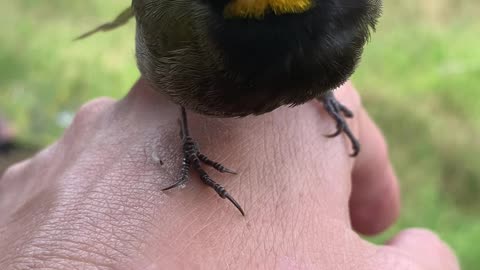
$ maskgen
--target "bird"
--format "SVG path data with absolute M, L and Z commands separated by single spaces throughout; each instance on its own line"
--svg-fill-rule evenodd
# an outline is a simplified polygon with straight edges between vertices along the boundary
M 136 21 L 135 51 L 137 64 L 141 74 L 154 89 L 166 94 L 180 109 L 180 122 L 183 158 L 179 179 L 164 191 L 181 186 L 189 180 L 189 171 L 196 171 L 203 183 L 215 190 L 220 197 L 228 200 L 245 216 L 244 211 L 238 202 L 225 189 L 208 175 L 202 166 L 209 166 L 223 173 L 237 173 L 210 159 L 202 153 L 189 131 L 187 110 L 213 117 L 242 117 L 267 113 L 283 106 L 297 106 L 315 99 L 323 103 L 325 111 L 335 120 L 337 130 L 327 137 L 334 137 L 344 133 L 350 141 L 353 149 L 351 156 L 356 157 L 360 151 L 360 144 L 351 131 L 345 119 L 354 117 L 353 112 L 335 98 L 333 91 L 349 79 L 358 65 L 364 48 L 376 26 L 381 14 L 382 0 L 132 0 L 132 4 L 111 22 L 100 26 L 77 39 L 82 39 L 100 31 L 109 31 L 127 23 L 133 16 Z

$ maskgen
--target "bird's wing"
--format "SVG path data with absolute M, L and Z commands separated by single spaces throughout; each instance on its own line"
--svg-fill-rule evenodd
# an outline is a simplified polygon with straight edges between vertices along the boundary
M 155 56 L 160 57 L 172 51 L 184 48 L 188 44 L 195 38 L 193 35 L 193 26 L 194 14 L 192 11 L 192 0 L 176 0 L 172 1 L 158 0 L 134 0 L 133 5 L 134 11 L 137 18 L 137 35 L 144 39 L 146 48 Z

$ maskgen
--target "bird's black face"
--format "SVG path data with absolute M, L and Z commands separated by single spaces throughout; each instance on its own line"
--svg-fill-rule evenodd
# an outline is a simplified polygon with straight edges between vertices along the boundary
M 247 104 L 252 107 L 251 111 L 239 105 L 238 110 L 244 110 L 250 113 L 263 113 L 282 105 L 303 103 L 344 83 L 352 74 L 359 60 L 368 37 L 380 14 L 380 0 L 311 0 L 313 5 L 303 12 L 282 13 L 276 12 L 272 7 L 282 10 L 278 3 L 288 3 L 292 4 L 307 3 L 302 0 L 206 0 L 216 12 L 210 23 L 209 34 L 219 52 L 222 52 L 226 70 L 231 78 L 236 78 L 238 88 L 244 90 L 232 91 L 224 99 L 233 104 Z M 257 10 L 255 5 L 247 6 L 256 3 L 268 4 L 264 13 L 254 13 L 261 11 L 264 6 Z M 225 12 L 229 7 L 235 16 L 226 16 Z M 233 3 L 246 3 L 239 6 L 229 6 Z M 231 88 L 226 81 L 225 88 Z

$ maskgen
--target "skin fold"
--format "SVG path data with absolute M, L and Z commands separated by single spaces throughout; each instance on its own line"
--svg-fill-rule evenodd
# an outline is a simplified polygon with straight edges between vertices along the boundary
M 175 181 L 182 158 L 178 121 L 178 107 L 169 101 L 167 97 L 153 90 L 141 78 L 126 97 L 119 101 L 103 98 L 92 101 L 82 107 L 71 125 L 59 140 L 33 157 L 10 168 L 0 179 L 0 269 L 408 269 L 449 270 L 460 269 L 451 249 L 431 232 L 423 229 L 411 229 L 401 232 L 385 245 L 374 245 L 362 239 L 358 234 L 376 234 L 388 228 L 398 216 L 400 205 L 397 181 L 388 158 L 387 148 L 383 137 L 362 107 L 360 98 L 349 82 L 335 92 L 338 99 L 353 110 L 357 117 L 349 122 L 352 130 L 363 142 L 364 150 L 356 159 L 349 158 L 350 145 L 342 136 L 332 139 L 323 136 L 335 129 L 335 124 L 317 101 L 293 108 L 282 108 L 261 116 L 238 119 L 217 119 L 191 114 L 190 129 L 204 151 L 227 166 L 234 163 L 238 176 L 225 176 L 211 170 L 211 176 L 230 190 L 245 207 L 246 216 L 242 217 L 235 209 L 202 184 L 194 173 L 185 188 L 162 192 L 162 188 Z

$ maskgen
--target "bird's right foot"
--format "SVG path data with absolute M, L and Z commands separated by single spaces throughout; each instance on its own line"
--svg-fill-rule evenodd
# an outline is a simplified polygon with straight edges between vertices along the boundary
M 353 118 L 353 115 L 352 111 L 338 101 L 335 97 L 331 91 L 323 96 L 317 99 L 322 102 L 327 113 L 336 121 L 337 125 L 337 131 L 334 133 L 327 136 L 331 138 L 339 135 L 343 133 L 348 137 L 352 145 L 353 151 L 351 155 L 352 157 L 356 157 L 360 151 L 360 144 L 353 134 L 348 125 L 345 118 Z

